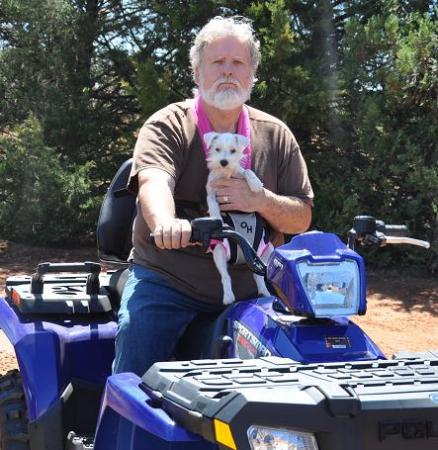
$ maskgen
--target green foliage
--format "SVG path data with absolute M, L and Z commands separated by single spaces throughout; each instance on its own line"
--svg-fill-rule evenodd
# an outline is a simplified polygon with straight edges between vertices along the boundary
M 93 230 L 97 218 L 96 213 L 99 199 L 92 196 L 93 185 L 90 179 L 90 173 L 95 164 L 88 162 L 81 166 L 75 165 L 63 167 L 59 156 L 54 149 L 45 145 L 41 127 L 36 118 L 32 117 L 0 138 L 1 157 L 0 162 L 0 177 L 3 181 L 0 190 L 0 234 L 14 240 L 35 244 L 44 244 L 79 245 L 90 239 L 83 230 Z
M 262 61 L 252 99 L 252 104 L 284 120 L 296 135 L 306 159 L 316 195 L 314 214 L 314 228 L 343 233 L 348 229 L 355 214 L 367 213 L 389 222 L 409 224 L 413 236 L 430 240 L 434 248 L 428 253 L 403 250 L 380 252 L 377 259 L 387 265 L 403 257 L 403 262 L 438 270 L 438 102 L 437 1 L 419 0 L 388 0 L 381 2 L 366 0 L 270 0 L 266 1 L 210 0 L 179 1 L 107 0 L 3 0 L 0 5 L 0 132 L 9 132 L 2 137 L 1 174 L 6 174 L 0 182 L 2 238 L 33 240 L 45 234 L 45 242 L 65 242 L 69 235 L 91 240 L 100 198 L 119 164 L 130 155 L 137 130 L 149 115 L 167 104 L 190 96 L 194 87 L 189 62 L 189 50 L 195 33 L 210 18 L 218 14 L 247 16 L 251 18 L 262 45 Z M 63 219 L 52 225 L 54 215 L 48 211 L 56 211 Z M 32 159 L 32 152 L 40 152 L 37 160 Z
M 352 142 L 351 146 L 361 168 L 362 176 L 350 180 L 354 191 L 360 200 L 359 206 L 362 210 L 384 218 L 387 222 L 408 223 L 413 235 L 432 241 L 433 248 L 426 257 L 414 252 L 416 262 L 425 262 L 433 270 L 437 270 L 438 240 L 438 218 L 437 214 L 438 192 L 438 53 L 438 29 L 436 20 L 428 14 L 411 13 L 403 15 L 394 2 L 389 2 L 387 8 L 382 14 L 372 17 L 364 25 L 354 18 L 348 23 L 344 43 L 345 53 L 344 78 L 348 99 L 347 109 L 354 121 L 350 120 Z
M 172 102 L 173 98 L 172 92 L 170 88 L 171 84 L 171 73 L 165 69 L 161 77 L 153 60 L 136 63 L 137 81 L 138 85 L 134 91 L 140 105 L 144 117 L 148 117 L 166 105 Z
M 103 4 L 98 8 L 98 1 L 70 2 L 66 0 L 8 0 L 3 3 L 0 12 L 4 47 L 0 54 L 0 91 L 6 100 L 0 104 L 0 128 L 5 125 L 9 127 L 22 122 L 30 112 L 37 117 L 43 128 L 45 142 L 72 163 L 82 164 L 91 158 L 98 163 L 105 159 L 112 143 L 120 139 L 124 142 L 126 132 L 131 132 L 136 123 L 131 117 L 137 112 L 136 103 L 124 90 L 121 77 L 114 76 L 113 65 L 126 63 L 127 55 L 114 52 L 109 62 L 106 49 L 99 50 L 99 59 L 96 50 L 97 41 L 104 31 L 103 13 L 105 8 Z M 128 152 L 120 143 L 121 151 Z M 130 138 L 128 148 L 133 144 Z

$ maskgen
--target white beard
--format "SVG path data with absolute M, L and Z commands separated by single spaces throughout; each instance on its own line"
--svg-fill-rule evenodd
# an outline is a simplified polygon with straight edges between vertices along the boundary
M 250 97 L 252 89 L 253 83 L 250 83 L 247 89 L 244 89 L 238 81 L 233 79 L 222 79 L 218 80 L 208 89 L 204 89 L 202 76 L 200 76 L 199 91 L 201 97 L 207 104 L 220 110 L 232 110 L 241 107 Z M 222 83 L 232 83 L 236 86 L 234 88 L 230 88 L 218 90 L 218 86 Z

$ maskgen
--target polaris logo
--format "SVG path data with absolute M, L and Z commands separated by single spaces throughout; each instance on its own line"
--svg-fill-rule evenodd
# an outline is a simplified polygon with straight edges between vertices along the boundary
M 391 436 L 400 436 L 401 438 L 410 440 L 417 439 L 421 439 L 438 438 L 438 425 L 433 423 L 432 421 L 422 420 L 411 420 L 413 421 L 395 422 L 383 422 L 379 423 L 379 440 L 383 441 Z

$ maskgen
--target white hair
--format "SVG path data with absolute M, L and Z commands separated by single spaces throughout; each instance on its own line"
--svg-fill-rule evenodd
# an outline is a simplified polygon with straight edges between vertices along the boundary
M 207 23 L 198 33 L 190 50 L 190 60 L 193 73 L 200 65 L 204 48 L 210 43 L 216 39 L 231 36 L 235 37 L 247 43 L 249 48 L 251 63 L 253 69 L 253 73 L 255 73 L 260 61 L 260 46 L 259 42 L 255 37 L 253 28 L 250 20 L 240 16 L 226 17 L 216 16 Z

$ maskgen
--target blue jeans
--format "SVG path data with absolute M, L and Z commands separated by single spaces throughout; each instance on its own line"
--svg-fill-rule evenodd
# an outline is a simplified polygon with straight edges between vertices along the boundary
M 142 376 L 150 366 L 159 361 L 168 361 L 172 355 L 178 340 L 192 320 L 201 312 L 218 312 L 218 314 L 223 310 L 223 306 L 208 304 L 187 296 L 175 290 L 165 278 L 156 272 L 139 265 L 132 265 L 129 270 L 129 276 L 123 291 L 120 308 L 118 314 L 118 325 L 115 343 L 115 359 L 113 365 L 113 373 L 132 372 Z

